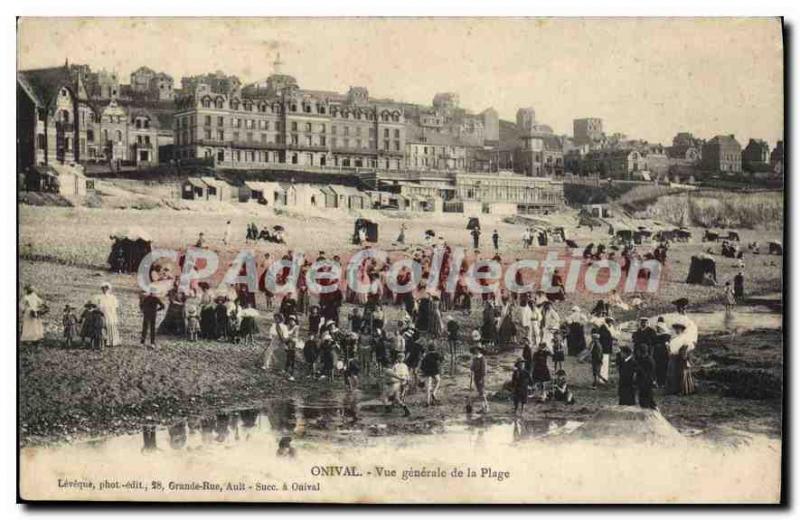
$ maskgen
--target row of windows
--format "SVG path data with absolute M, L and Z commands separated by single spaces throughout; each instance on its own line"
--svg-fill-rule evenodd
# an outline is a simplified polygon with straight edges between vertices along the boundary
M 279 103 L 263 103 L 255 104 L 249 101 L 240 102 L 237 98 L 230 101 L 230 108 L 236 111 L 241 110 L 251 112 L 255 110 L 262 113 L 283 114 L 283 105 Z M 350 110 L 333 107 L 330 110 L 330 116 L 348 119 L 367 120 L 376 121 L 376 114 L 369 111 Z M 301 103 L 292 102 L 287 105 L 289 112 L 324 115 L 329 111 L 324 104 Z M 208 108 L 225 109 L 224 98 L 220 97 L 213 99 L 209 96 L 201 98 L 201 107 Z M 396 111 L 392 112 L 384 111 L 380 114 L 380 120 L 400 122 L 400 113 Z

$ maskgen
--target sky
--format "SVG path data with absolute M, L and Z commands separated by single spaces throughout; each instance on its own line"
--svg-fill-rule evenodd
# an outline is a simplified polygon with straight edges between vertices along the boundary
M 514 120 L 518 107 L 534 107 L 539 122 L 552 126 L 557 134 L 571 134 L 574 117 L 602 117 L 605 131 L 667 144 L 678 131 L 688 131 L 706 139 L 718 134 L 734 134 L 744 147 L 750 137 L 766 139 L 771 145 L 783 137 L 783 50 L 780 20 L 768 18 L 626 18 L 193 18 L 29 18 L 20 20 L 18 35 L 18 68 L 23 69 L 61 65 L 66 60 L 118 72 L 123 83 L 141 65 L 170 74 L 179 86 L 180 77 L 219 70 L 239 76 L 245 84 L 271 75 L 277 52 L 281 52 L 282 72 L 293 75 L 302 88 L 344 92 L 351 86 L 367 86 L 371 96 L 428 104 L 436 92 L 457 92 L 463 107 L 478 112 L 493 106 L 503 119 Z

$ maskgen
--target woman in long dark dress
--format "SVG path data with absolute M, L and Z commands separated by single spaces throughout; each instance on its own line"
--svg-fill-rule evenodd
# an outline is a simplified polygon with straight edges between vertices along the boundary
M 571 313 L 567 318 L 567 333 L 566 337 L 567 347 L 567 355 L 572 356 L 576 356 L 585 350 L 587 346 L 584 329 L 585 317 L 578 306 L 574 306 Z
M 533 372 L 532 376 L 534 386 L 541 390 L 541 394 L 542 400 L 546 399 L 548 387 L 551 380 L 547 359 L 551 354 L 545 343 L 541 343 L 533 355 Z
M 495 343 L 497 336 L 497 330 L 494 304 L 490 301 L 486 301 L 484 305 L 481 332 L 481 338 L 484 343 L 489 344 Z
M 667 380 L 667 372 L 669 361 L 669 350 L 668 346 L 670 338 L 669 332 L 662 318 L 658 318 L 660 320 L 656 325 L 655 341 L 653 347 L 653 357 L 655 374 L 654 375 L 656 383 L 659 388 L 665 388 Z
M 497 333 L 497 343 L 498 347 L 506 347 L 516 335 L 517 332 L 516 327 L 512 318 L 513 312 L 513 305 L 510 299 L 504 302 L 499 319 L 499 325 Z
M 695 385 L 691 372 L 690 353 L 694 346 L 687 334 L 684 334 L 686 327 L 683 323 L 674 323 L 673 328 L 677 334 L 671 341 L 669 347 L 670 352 L 669 357 L 669 364 L 667 372 L 667 384 L 666 393 L 671 394 L 689 395 L 695 392 Z
M 636 346 L 635 352 L 636 360 L 636 383 L 638 390 L 638 398 L 640 407 L 650 409 L 657 409 L 653 393 L 653 385 L 655 377 L 655 364 L 653 359 L 648 355 L 646 346 L 641 344 Z
M 629 347 L 623 346 L 617 356 L 618 376 L 618 391 L 619 405 L 628 406 L 636 405 L 635 385 L 636 362 L 633 358 Z
M 164 318 L 159 326 L 158 334 L 181 336 L 185 335 L 185 314 L 184 310 L 185 306 L 186 296 L 175 288 L 168 293 L 168 306 Z
M 696 389 L 691 370 L 691 365 L 689 355 L 690 349 L 690 345 L 683 345 L 678 354 L 680 373 L 679 391 L 681 395 L 689 395 L 694 393 Z

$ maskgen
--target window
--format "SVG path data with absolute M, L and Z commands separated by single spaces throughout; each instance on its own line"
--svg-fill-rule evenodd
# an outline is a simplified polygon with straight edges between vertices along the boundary
M 331 146 L 335 148 L 338 147 L 338 139 L 334 137 L 331 140 Z
M 116 133 L 116 138 L 117 142 L 121 142 L 122 140 L 122 132 L 119 130 L 117 130 Z
M 308 132 L 312 132 L 312 124 L 310 123 L 306 123 L 305 126 L 305 131 Z
M 383 147 L 385 150 L 389 150 L 389 142 L 388 140 L 384 140 L 384 144 Z
M 254 140 L 253 138 L 253 134 L 252 132 L 248 132 L 247 135 L 247 140 L 248 142 L 252 142 Z
M 331 131 L 332 135 L 336 135 L 337 133 L 337 129 L 336 125 L 331 125 Z
M 388 138 L 389 136 L 389 130 L 388 128 L 384 128 L 384 138 Z
M 295 132 L 299 129 L 298 128 L 297 122 L 294 122 L 294 120 L 291 124 L 291 131 Z
M 345 136 L 349 135 L 349 132 L 350 128 L 346 126 L 344 128 L 344 134 Z
M 320 146 L 326 146 L 326 137 L 324 136 L 320 136 L 319 138 L 319 142 Z
M 239 141 L 239 138 L 240 136 L 239 132 L 233 132 L 233 141 Z
M 207 129 L 205 129 L 204 132 L 204 137 L 206 140 L 210 140 L 211 138 L 211 130 Z
M 324 123 L 320 125 L 320 133 L 325 134 L 326 132 L 326 126 Z
M 362 148 L 362 143 L 361 139 L 357 139 L 356 142 L 356 148 Z
M 204 119 L 204 125 L 207 126 L 211 126 L 211 117 L 210 115 L 206 115 Z M 137 128 L 141 127 L 139 125 L 140 121 L 138 119 L 137 122 Z
M 224 126 L 224 117 L 220 116 L 217 119 L 217 126 Z
M 217 135 L 219 141 L 224 141 L 224 131 L 222 130 L 218 130 Z
M 266 133 L 262 133 L 261 136 L 261 142 L 265 144 L 267 143 L 267 135 Z
M 311 106 L 307 104 L 305 104 L 303 108 L 305 113 L 311 113 Z
M 356 135 L 360 136 L 361 134 L 361 127 L 356 127 Z
M 202 106 L 205 108 L 210 108 L 211 106 L 211 100 L 207 98 L 204 98 L 202 101 Z
M 87 139 L 89 143 L 94 142 L 94 131 L 90 129 L 91 130 L 87 130 Z
M 46 136 L 43 134 L 38 134 L 37 137 L 37 145 L 38 149 L 42 149 L 42 150 L 46 148 Z
M 395 151 L 400 151 L 400 141 L 396 141 L 398 140 L 394 141 L 394 147 Z
M 395 129 L 394 131 L 394 135 L 395 139 L 399 139 L 400 137 L 400 131 L 399 129 Z
M 245 121 L 246 128 L 249 129 L 253 129 L 254 127 L 254 120 L 250 119 L 249 119 Z
M 311 137 L 310 135 L 305 137 L 307 147 L 308 146 L 312 146 L 312 135 Z

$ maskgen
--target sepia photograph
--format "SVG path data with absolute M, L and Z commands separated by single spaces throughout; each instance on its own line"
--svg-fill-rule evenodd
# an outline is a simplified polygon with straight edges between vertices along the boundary
M 293 504 L 783 504 L 785 335 L 784 22 L 780 17 L 315 17 L 22 17 L 16 19 L 17 408 L 18 502 L 189 502 Z

